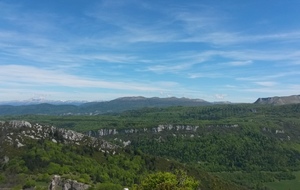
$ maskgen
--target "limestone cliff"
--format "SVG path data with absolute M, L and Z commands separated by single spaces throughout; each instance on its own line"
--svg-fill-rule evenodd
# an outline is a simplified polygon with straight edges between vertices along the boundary
M 48 190 L 85 190 L 89 188 L 91 186 L 86 184 L 78 182 L 75 180 L 65 179 L 60 176 L 56 175 L 55 174 L 50 184 L 49 185 Z
M 295 104 L 296 104 L 300 103 L 300 95 L 294 95 L 290 96 L 283 96 L 279 97 L 275 96 L 276 97 L 259 98 L 253 103 L 255 104 L 263 104 L 278 105 Z
M 89 136 L 70 130 L 59 128 L 52 126 L 43 125 L 36 123 L 34 124 L 27 121 L 19 121 L 15 120 L 13 121 L 0 121 L 0 143 L 3 145 L 10 145 L 18 148 L 22 147 L 26 145 L 27 140 L 49 140 L 55 143 L 61 142 L 59 143 L 82 145 L 91 146 L 99 150 L 112 150 L 117 148 L 117 146 L 106 141 L 100 138 L 89 137 Z
M 172 132 L 189 132 L 191 133 L 196 132 L 199 130 L 199 126 L 189 125 L 177 125 L 167 124 L 163 125 L 161 124 L 156 127 L 144 128 L 136 128 L 116 129 L 108 129 L 106 128 L 92 131 L 88 131 L 86 134 L 89 136 L 95 137 L 110 136 L 120 134 L 133 134 L 137 133 L 138 134 L 149 133 L 153 133 Z M 236 124 L 225 124 L 223 125 L 209 125 L 205 127 L 208 128 L 219 127 L 224 128 L 233 128 L 240 127 Z

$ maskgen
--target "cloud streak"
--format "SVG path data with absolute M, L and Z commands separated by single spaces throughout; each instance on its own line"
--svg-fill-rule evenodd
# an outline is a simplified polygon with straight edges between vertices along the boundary
M 35 86 L 36 85 L 43 86 L 47 85 L 51 86 L 55 85 L 64 87 L 83 88 L 101 88 L 123 90 L 151 91 L 160 91 L 164 88 L 156 87 L 152 86 L 148 84 L 142 84 L 130 82 L 117 82 L 84 78 L 83 78 L 53 70 L 46 70 L 28 66 L 12 65 L 5 66 L 0 66 L 0 74 L 1 84 L 12 83 L 23 85 L 23 84 L 31 86 L 31 85 Z
M 100 2 L 95 1 L 86 3 L 74 2 L 74 8 L 67 7 L 62 11 L 56 7 L 60 5 L 53 1 L 49 7 L 38 3 L 35 8 L 24 1 L 16 4 L 0 2 L 0 72 L 0 86 L 8 95 L 9 88 L 20 89 L 26 88 L 33 91 L 48 91 L 43 86 L 53 89 L 60 88 L 91 91 L 84 93 L 90 97 L 93 91 L 102 92 L 107 94 L 129 94 L 143 95 L 165 92 L 165 94 L 188 94 L 192 96 L 199 93 L 205 97 L 218 98 L 216 94 L 227 94 L 226 98 L 232 97 L 230 90 L 240 93 L 239 88 L 246 92 L 252 91 L 263 95 L 268 92 L 283 93 L 275 88 L 287 88 L 290 92 L 294 92 L 300 80 L 299 66 L 300 54 L 299 48 L 300 36 L 300 25 L 291 26 L 288 22 L 281 26 L 272 24 L 277 19 L 264 21 L 271 27 L 261 27 L 261 16 L 245 18 L 239 8 L 243 8 L 244 4 L 237 3 L 235 7 L 225 4 L 208 3 L 196 1 L 170 3 L 131 0 L 124 2 L 118 2 L 105 0 Z M 221 87 L 227 84 L 232 88 Z M 250 94 L 245 93 L 240 96 L 246 96 Z M 208 93 L 202 92 L 203 88 Z M 273 12 L 272 16 L 278 15 Z

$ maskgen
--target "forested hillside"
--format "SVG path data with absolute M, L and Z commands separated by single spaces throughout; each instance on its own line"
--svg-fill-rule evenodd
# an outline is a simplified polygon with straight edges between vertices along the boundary
M 92 116 L 43 116 L 39 115 L 13 116 L 2 117 L 3 120 L 22 119 L 78 131 L 90 136 L 107 140 L 125 150 L 128 155 L 137 154 L 157 159 L 169 160 L 175 163 L 180 163 L 196 171 L 192 172 L 188 169 L 188 173 L 195 177 L 195 172 L 204 171 L 250 189 L 268 189 L 268 184 L 272 182 L 279 182 L 287 180 L 294 180 L 297 176 L 296 172 L 300 171 L 300 104 L 278 106 L 246 104 L 237 104 L 235 105 L 219 105 L 196 107 L 184 107 L 180 106 L 164 108 L 147 108 L 128 111 L 118 114 L 111 114 Z M 148 172 L 158 170 L 151 168 L 151 164 L 144 162 Z M 211 184 L 203 182 L 200 184 Z
M 18 189 L 27 188 L 46 189 L 50 181 L 51 176 L 59 174 L 65 178 L 74 179 L 80 182 L 90 185 L 92 189 L 103 189 L 120 190 L 124 187 L 141 190 L 154 189 L 159 185 L 158 189 L 163 186 L 169 189 L 208 189 L 247 189 L 233 183 L 210 174 L 200 169 L 195 168 L 162 158 L 144 154 L 141 151 L 118 147 L 111 144 L 100 139 L 95 139 L 69 130 L 59 129 L 49 126 L 37 124 L 33 124 L 23 121 L 12 121 L 8 122 L 2 121 L 0 124 L 0 129 L 1 133 L 0 138 L 1 147 L 0 152 L 0 172 L 0 188 L 11 188 Z

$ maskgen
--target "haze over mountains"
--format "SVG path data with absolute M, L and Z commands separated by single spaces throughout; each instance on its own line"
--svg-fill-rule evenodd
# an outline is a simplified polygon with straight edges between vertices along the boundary
M 30 98 L 32 99 L 24 100 L 18 100 L 4 101 L 0 101 L 0 105 L 8 105 L 17 106 L 26 105 L 41 104 L 46 103 L 54 105 L 61 105 L 65 104 L 70 105 L 80 105 L 84 103 L 86 103 L 89 101 L 72 100 L 62 101 L 64 100 L 49 100 L 42 98 Z
M 108 113 L 120 112 L 132 109 L 136 109 L 146 107 L 157 107 L 180 106 L 201 106 L 214 104 L 201 99 L 175 98 L 176 97 L 165 98 L 159 98 L 155 97 L 151 98 L 147 98 L 139 96 L 136 97 L 124 97 L 116 99 L 109 101 L 97 102 L 93 102 L 83 103 L 78 105 L 66 102 L 65 104 L 52 104 L 51 102 L 47 103 L 22 105 L 17 106 L 9 105 L 0 105 L 0 115 L 12 115 L 35 114 L 60 115 L 77 115 L 75 114 L 84 115 L 94 115 Z
M 28 101 L 6 102 L 0 103 L 0 115 L 15 115 L 34 114 L 57 115 L 95 115 L 109 113 L 116 113 L 128 110 L 137 109 L 145 107 L 158 107 L 181 106 L 202 106 L 220 104 L 229 104 L 231 103 L 226 101 L 222 102 L 210 102 L 200 99 L 178 98 L 174 97 L 164 98 L 160 98 L 156 97 L 148 98 L 140 96 L 136 96 L 134 97 L 123 97 L 119 98 L 109 101 L 95 102 L 75 101 L 50 101 L 39 99 L 32 99 Z M 293 96 L 277 97 L 259 98 L 253 104 L 258 104 L 279 105 L 300 103 L 300 95 L 294 95 Z
M 106 102 L 125 101 L 131 101 L 140 102 L 146 101 L 151 104 L 152 103 L 156 104 L 158 101 L 163 102 L 169 102 L 173 101 L 184 102 L 207 102 L 207 101 L 200 99 L 193 99 L 182 97 L 183 98 L 171 97 L 164 98 L 154 97 L 148 98 L 141 96 L 131 96 L 129 97 L 122 97 L 108 101 L 94 101 L 74 100 L 65 100 L 67 101 L 59 100 L 50 100 L 42 98 L 33 98 L 26 100 L 20 100 L 4 101 L 0 101 L 0 105 L 9 105 L 14 106 L 31 105 L 42 104 L 63 105 L 81 105 L 87 103 L 87 104 L 100 103 Z M 227 101 L 221 102 L 223 101 L 221 101 L 217 103 L 231 103 Z

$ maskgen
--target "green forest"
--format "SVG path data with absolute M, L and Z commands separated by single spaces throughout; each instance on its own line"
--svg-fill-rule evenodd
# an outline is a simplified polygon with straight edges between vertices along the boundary
M 137 151 L 133 151 L 128 149 L 120 150 L 115 154 L 104 153 L 96 150 L 90 147 L 65 145 L 61 143 L 57 144 L 43 140 L 38 142 L 28 142 L 27 146 L 20 151 L 12 151 L 6 155 L 12 158 L 7 164 L 2 164 L 1 168 L 0 183 L 2 188 L 10 187 L 17 189 L 35 187 L 39 189 L 46 189 L 52 175 L 58 174 L 66 178 L 74 179 L 83 183 L 90 184 L 92 189 L 124 189 L 121 187 L 129 187 L 132 189 L 152 189 L 153 185 L 163 185 L 167 189 L 194 189 L 198 188 L 207 189 L 238 189 L 242 187 L 227 181 L 201 170 L 186 166 L 174 161 L 169 161 L 163 158 L 150 156 Z M 183 184 L 178 186 L 178 179 L 184 179 Z M 152 185 L 153 180 L 158 181 Z M 165 189 L 159 187 L 156 189 Z
M 35 123 L 73 130 L 104 139 L 120 146 L 115 154 L 98 151 L 90 147 L 70 145 L 61 143 L 56 144 L 47 140 L 33 141 L 18 151 L 10 150 L 14 157 L 6 164 L 2 164 L 0 180 L 3 187 L 13 184 L 24 186 L 37 186 L 44 187 L 54 173 L 89 184 L 95 189 L 121 189 L 126 186 L 132 189 L 198 189 L 278 189 L 279 185 L 274 188 L 275 183 L 286 184 L 290 181 L 294 186 L 281 185 L 282 189 L 296 189 L 299 180 L 300 162 L 300 104 L 278 106 L 246 104 L 233 104 L 229 105 L 218 105 L 191 107 L 178 106 L 163 108 L 146 108 L 102 115 L 84 116 L 80 115 L 60 116 L 40 115 L 2 116 L 0 120 L 24 120 Z M 96 136 L 99 129 L 113 129 L 119 133 Z M 187 180 L 186 185 L 178 186 L 178 180 L 183 176 Z M 157 126 L 172 126 L 172 128 L 164 128 L 158 132 Z M 161 185 L 153 187 L 150 183 L 154 181 Z M 128 145 L 124 146 L 123 142 L 130 142 Z M 175 126 L 184 126 L 179 129 Z

